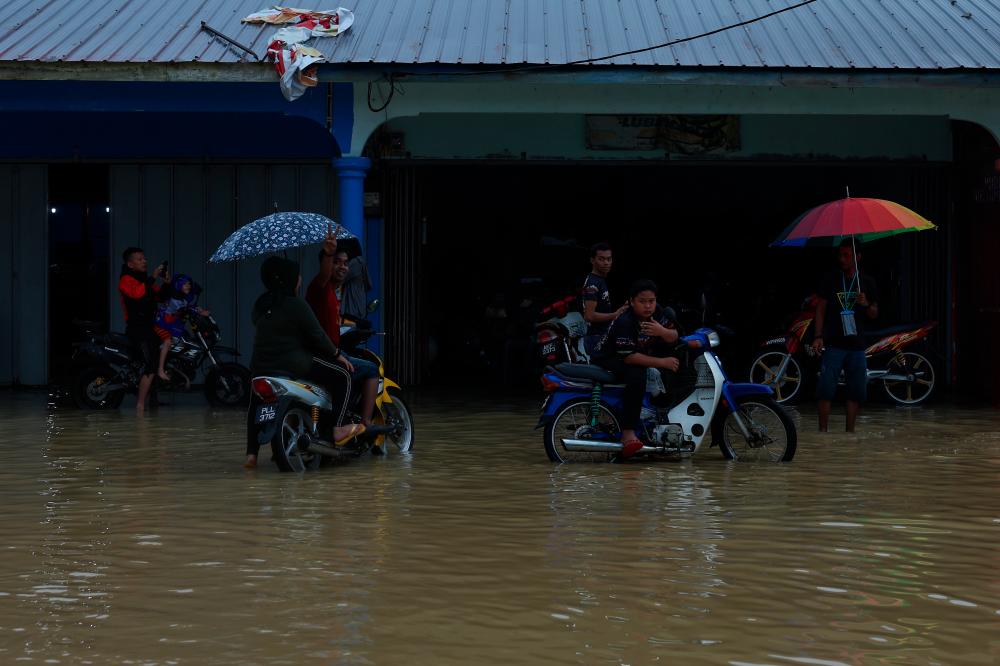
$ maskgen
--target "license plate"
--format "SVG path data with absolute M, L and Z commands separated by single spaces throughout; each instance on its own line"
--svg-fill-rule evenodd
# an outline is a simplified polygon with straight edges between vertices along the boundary
M 557 346 L 555 342 L 550 342 L 543 345 L 541 349 L 541 355 L 546 356 L 550 354 L 554 354 L 557 350 Z
M 272 405 L 263 405 L 258 408 L 255 421 L 258 424 L 274 421 L 276 417 L 276 411 L 277 407 Z

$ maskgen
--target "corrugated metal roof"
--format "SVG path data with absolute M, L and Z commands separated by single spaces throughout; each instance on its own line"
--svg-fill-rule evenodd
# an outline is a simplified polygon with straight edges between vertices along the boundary
M 357 19 L 343 36 L 312 40 L 331 62 L 486 65 L 560 64 L 641 48 L 709 31 L 796 4 L 798 0 L 344 0 Z M 749 25 L 683 44 L 596 62 L 600 66 L 631 66 L 868 69 L 1000 69 L 1000 0 L 819 0 L 810 5 Z M 93 62 L 244 62 L 250 59 L 243 52 L 200 30 L 201 20 L 262 55 L 275 27 L 241 24 L 241 18 L 262 8 L 265 0 L 14 0 L 0 6 L 0 61 Z

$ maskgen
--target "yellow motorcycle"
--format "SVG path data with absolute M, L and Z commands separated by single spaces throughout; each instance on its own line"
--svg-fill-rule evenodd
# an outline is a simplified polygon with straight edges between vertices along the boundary
M 412 416 L 401 395 L 403 390 L 397 383 L 385 376 L 384 362 L 377 354 L 366 347 L 367 341 L 378 333 L 363 323 L 345 320 L 345 325 L 341 329 L 341 349 L 350 356 L 370 361 L 378 367 L 379 375 L 374 414 L 372 420 L 375 425 L 395 425 L 396 429 L 385 435 L 379 435 L 373 443 L 372 453 L 376 455 L 384 454 L 387 443 L 394 452 L 409 453 L 413 446 L 413 425 Z
M 323 388 L 288 377 L 276 376 L 258 376 L 253 378 L 250 409 L 248 415 L 248 437 L 262 445 L 270 444 L 274 461 L 281 471 L 302 472 L 322 466 L 326 461 L 357 456 L 369 451 L 375 455 L 408 453 L 412 450 L 414 433 L 412 416 L 401 395 L 401 386 L 385 376 L 383 360 L 364 345 L 376 332 L 362 322 L 356 322 L 342 328 L 341 349 L 356 358 L 369 360 L 378 366 L 379 375 L 373 425 L 369 432 L 342 446 L 335 445 L 320 434 L 332 430 L 336 416 L 332 411 L 331 399 Z M 349 399 L 344 422 L 360 422 L 360 391 Z

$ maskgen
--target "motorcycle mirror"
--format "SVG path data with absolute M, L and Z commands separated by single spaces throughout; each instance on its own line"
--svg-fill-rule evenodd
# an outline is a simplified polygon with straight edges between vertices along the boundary
M 729 336 L 737 336 L 734 330 L 730 328 L 723 325 L 718 325 L 718 324 L 714 326 L 716 331 L 724 335 Z
M 381 305 L 381 301 L 378 299 L 374 299 L 368 304 L 367 309 L 368 313 L 373 313 L 377 311 Z

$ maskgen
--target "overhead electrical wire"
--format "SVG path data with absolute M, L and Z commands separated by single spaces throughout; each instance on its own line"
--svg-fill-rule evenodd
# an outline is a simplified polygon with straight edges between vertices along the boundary
M 701 33 L 650 46 L 562 63 L 550 63 L 526 65 L 488 70 L 479 70 L 438 74 L 442 76 L 478 76 L 492 74 L 504 74 L 553 69 L 586 64 L 643 53 L 700 39 L 759 22 L 783 13 L 792 11 L 814 3 L 819 0 L 802 0 L 801 2 L 758 16 Z M 416 72 L 391 72 L 379 81 L 386 81 L 391 85 L 388 97 L 381 106 L 375 107 L 372 98 L 372 88 L 378 81 L 370 82 L 368 86 L 368 104 L 370 109 L 375 112 L 383 111 L 391 101 L 395 91 L 395 78 L 416 74 Z M 422 73 L 433 77 L 436 73 Z

